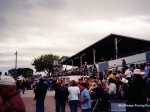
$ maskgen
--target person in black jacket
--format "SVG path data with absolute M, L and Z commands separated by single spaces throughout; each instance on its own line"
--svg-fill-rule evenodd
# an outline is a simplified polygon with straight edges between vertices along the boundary
M 127 63 L 126 62 L 124 58 L 122 60 L 122 67 L 125 67 Z
M 128 93 L 128 100 L 127 100 L 129 105 L 131 105 L 134 107 L 129 108 L 129 112 L 146 112 L 146 107 L 148 95 L 148 86 L 146 82 L 142 77 L 142 76 L 144 73 L 139 70 L 141 69 L 135 69 L 134 72 L 134 80 L 130 83 Z
M 42 78 L 39 80 L 39 84 L 38 82 L 36 89 L 34 90 L 36 103 L 36 112 L 44 112 L 44 102 L 47 91 L 47 85 L 45 84 L 43 79 Z
M 56 83 L 54 85 L 55 94 L 54 98 L 55 100 L 56 112 L 65 112 L 66 104 L 66 102 L 68 98 L 68 93 L 69 95 L 67 87 L 63 84 L 63 80 L 62 79 L 58 79 Z

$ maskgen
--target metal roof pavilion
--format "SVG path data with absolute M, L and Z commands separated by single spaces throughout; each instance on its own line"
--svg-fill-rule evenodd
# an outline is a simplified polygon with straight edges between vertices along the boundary
M 79 52 L 72 56 L 62 62 L 61 63 L 61 64 L 68 65 L 76 66 L 80 67 L 81 66 L 86 62 L 88 63 L 86 64 L 93 64 L 97 62 L 100 62 L 104 60 L 108 61 L 113 59 L 126 57 L 127 56 L 133 55 L 144 52 L 150 51 L 150 41 L 148 40 L 134 38 L 132 37 L 124 36 L 116 34 L 111 34 L 105 37 L 93 44 Z

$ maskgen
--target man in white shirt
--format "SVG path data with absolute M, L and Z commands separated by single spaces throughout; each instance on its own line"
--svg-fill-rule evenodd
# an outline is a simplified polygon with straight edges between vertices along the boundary
M 131 73 L 130 68 L 128 64 L 127 67 L 125 68 L 127 68 L 124 75 L 126 79 L 130 82 L 131 80 L 131 75 L 132 71 Z

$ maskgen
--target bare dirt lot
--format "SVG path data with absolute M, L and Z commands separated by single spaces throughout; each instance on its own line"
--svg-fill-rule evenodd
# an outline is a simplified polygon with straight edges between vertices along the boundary
M 22 94 L 21 92 L 21 96 L 25 104 L 26 110 L 28 112 L 35 112 L 35 110 L 36 106 L 35 108 L 34 94 L 33 90 L 26 90 L 25 93 L 26 94 Z M 48 91 L 46 96 L 45 103 L 45 112 L 55 112 L 55 103 L 54 96 L 54 92 Z M 66 106 L 66 112 L 70 112 L 70 110 L 68 104 Z M 80 108 L 79 111 L 77 112 L 80 112 Z
M 34 94 L 33 90 L 27 90 L 26 89 L 25 94 L 22 94 L 21 92 L 21 96 L 25 104 L 26 110 L 28 112 L 35 112 L 35 110 L 36 106 L 35 108 Z M 54 92 L 48 91 L 46 96 L 45 103 L 45 112 L 55 112 L 55 103 L 54 96 L 55 92 L 53 91 Z M 67 103 L 66 108 L 66 112 L 70 112 L 69 106 Z M 78 112 L 81 112 L 81 110 L 82 109 L 78 108 Z M 99 111 L 102 112 L 109 112 L 107 111 Z M 150 112 L 150 110 L 145 111 L 148 112 Z

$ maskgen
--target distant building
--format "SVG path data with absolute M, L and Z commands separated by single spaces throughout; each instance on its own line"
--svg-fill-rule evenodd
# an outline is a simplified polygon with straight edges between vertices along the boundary
M 59 60 L 59 63 L 61 63 L 68 59 L 70 57 L 66 56 L 62 56 Z

